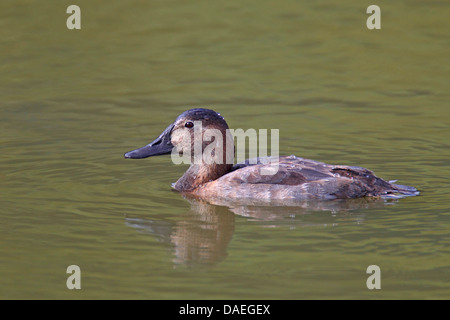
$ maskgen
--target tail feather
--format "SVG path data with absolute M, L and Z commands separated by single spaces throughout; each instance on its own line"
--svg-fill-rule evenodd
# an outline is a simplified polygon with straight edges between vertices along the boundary
M 399 198 L 411 196 L 416 196 L 420 194 L 420 192 L 415 188 L 411 186 L 402 185 L 396 184 L 392 184 L 392 186 L 394 189 L 395 193 L 390 195 L 396 198 Z

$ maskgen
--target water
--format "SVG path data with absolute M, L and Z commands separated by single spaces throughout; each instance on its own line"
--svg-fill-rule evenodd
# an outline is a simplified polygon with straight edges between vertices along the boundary
M 445 1 L 396 3 L 381 3 L 382 30 L 367 30 L 365 9 L 372 3 L 279 1 L 175 2 L 111 2 L 107 4 L 81 0 L 74 2 L 3 1 L 0 5 L 0 155 L 0 298 L 41 299 L 291 299 L 314 298 L 337 299 L 417 299 L 450 297 L 449 268 L 449 75 L 448 5 Z M 169 188 L 187 167 L 173 165 L 167 156 L 137 161 L 123 160 L 123 153 L 152 141 L 179 113 L 191 107 L 210 107 L 223 114 L 231 128 L 280 128 L 280 152 L 331 163 L 363 166 L 374 170 L 379 177 L 420 188 L 421 196 L 383 203 L 316 204 L 303 208 L 230 208 L 190 202 Z M 82 7 L 82 30 L 70 32 L 66 27 L 66 7 L 72 3 Z M 375 264 L 381 268 L 381 290 L 367 290 L 367 266 Z M 81 290 L 67 290 L 67 267 L 74 264 L 81 267 Z

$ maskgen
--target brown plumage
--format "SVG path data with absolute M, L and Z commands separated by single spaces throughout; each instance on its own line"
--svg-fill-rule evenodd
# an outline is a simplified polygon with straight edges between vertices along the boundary
M 365 168 L 340 165 L 333 165 L 294 156 L 283 156 L 276 158 L 271 157 L 259 158 L 254 161 L 247 160 L 234 166 L 224 161 L 227 156 L 234 155 L 234 146 L 227 144 L 224 137 L 222 144 L 216 141 L 210 142 L 202 140 L 201 147 L 203 152 L 212 143 L 218 143 L 224 150 L 223 155 L 216 159 L 220 160 L 213 163 L 194 163 L 194 159 L 191 155 L 191 165 L 184 175 L 173 185 L 175 190 L 213 202 L 217 199 L 235 199 L 240 202 L 287 203 L 312 199 L 326 200 L 365 197 L 374 197 L 397 198 L 416 195 L 420 193 L 413 187 L 398 185 L 379 178 L 371 171 Z M 174 147 L 177 152 L 182 153 L 189 149 L 194 155 L 194 128 L 187 122 L 201 121 L 203 132 L 207 129 L 218 129 L 226 138 L 228 126 L 222 116 L 214 111 L 207 109 L 192 109 L 183 113 L 154 141 L 145 147 L 126 153 L 124 158 L 143 158 L 151 156 L 170 153 Z M 267 170 L 274 165 L 278 168 L 270 175 L 261 174 L 262 170 Z

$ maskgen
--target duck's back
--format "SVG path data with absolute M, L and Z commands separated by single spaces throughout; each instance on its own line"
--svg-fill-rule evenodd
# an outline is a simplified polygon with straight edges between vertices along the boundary
M 232 171 L 216 180 L 205 184 L 195 190 L 194 194 L 203 198 L 214 198 L 262 200 L 263 202 L 304 200 L 313 199 L 338 199 L 355 198 L 368 196 L 397 198 L 399 197 L 417 195 L 417 190 L 412 187 L 397 185 L 379 178 L 370 170 L 359 167 L 335 165 L 331 165 L 320 162 L 293 156 L 286 156 L 277 158 L 262 158 L 255 161 L 248 161 L 235 165 Z M 266 174 L 272 170 L 275 174 Z

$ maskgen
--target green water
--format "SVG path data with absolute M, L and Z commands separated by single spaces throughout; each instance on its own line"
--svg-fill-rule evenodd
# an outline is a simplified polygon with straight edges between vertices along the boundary
M 336 299 L 450 299 L 449 180 L 450 107 L 449 102 L 449 4 L 445 1 L 370 2 L 366 1 L 225 1 L 45 1 L 3 0 L 0 4 L 0 298 L 7 299 Z M 169 188 L 187 167 L 173 165 L 168 156 L 133 161 L 123 159 L 123 153 L 150 142 L 181 112 L 192 107 L 211 107 L 223 115 L 231 128 L 280 128 L 280 154 L 291 154 L 330 163 L 362 166 L 374 170 L 378 176 L 419 188 L 422 195 L 389 203 L 323 204 L 301 208 L 230 208 L 191 203 Z M 373 3 L 381 7 L 381 30 L 367 30 L 365 9 Z M 81 30 L 66 29 L 66 8 L 73 3 L 81 6 Z M 66 285 L 68 265 L 78 265 L 81 270 L 81 290 L 68 290 Z M 368 290 L 366 268 L 375 264 L 381 268 L 381 290 Z

